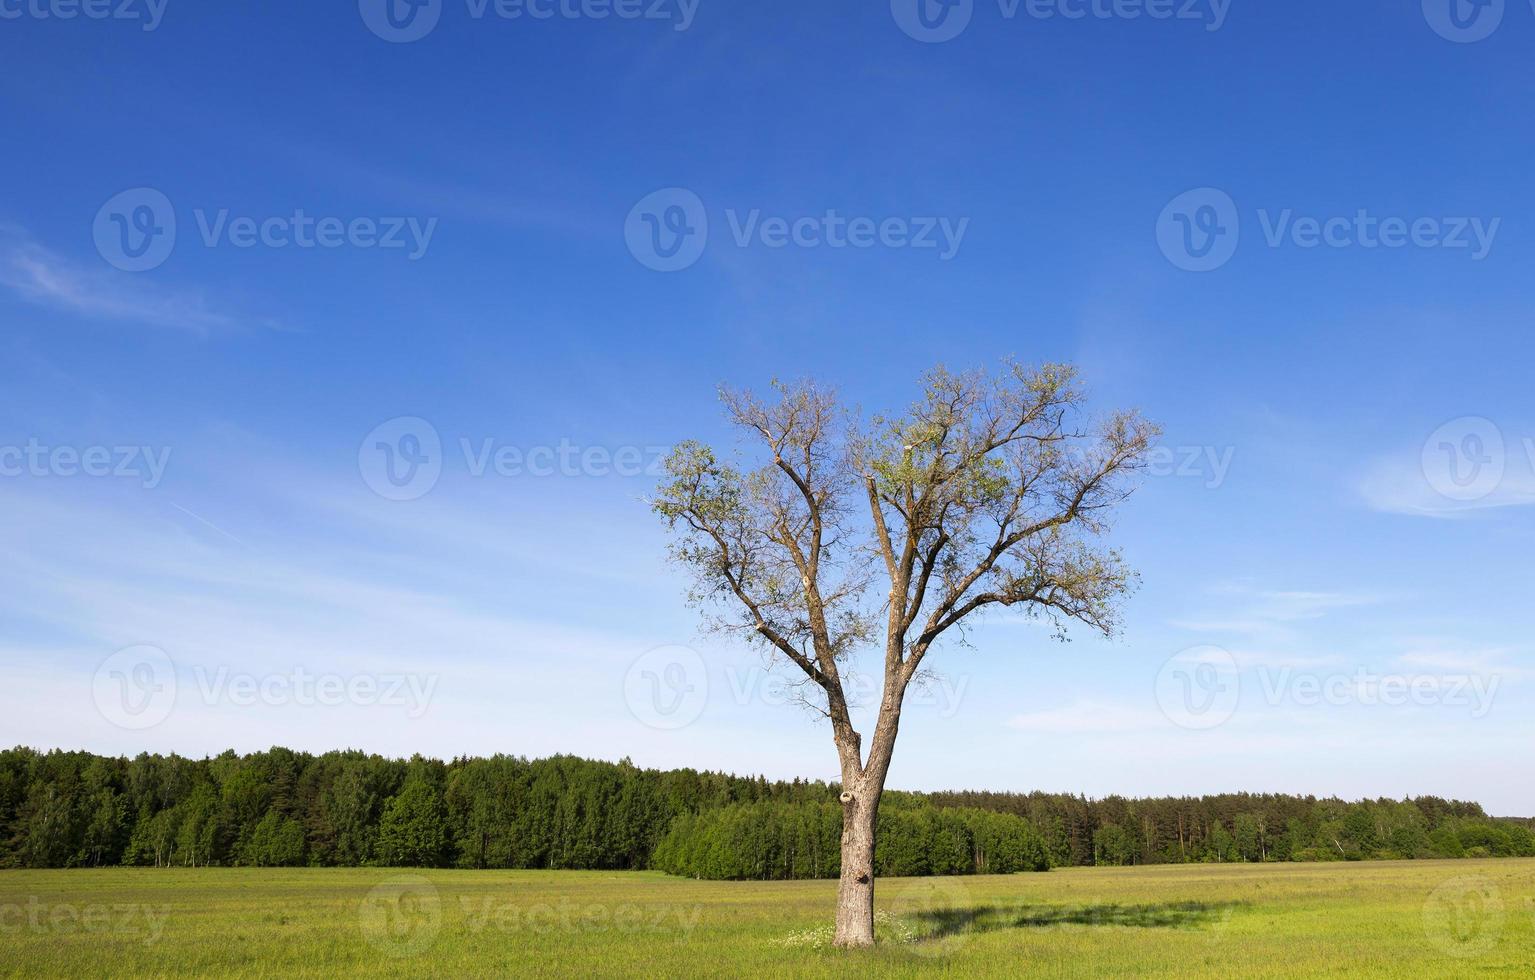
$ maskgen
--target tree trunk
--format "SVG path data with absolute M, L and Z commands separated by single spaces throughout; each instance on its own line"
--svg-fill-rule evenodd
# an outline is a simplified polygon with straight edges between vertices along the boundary
M 837 947 L 866 947 L 874 944 L 874 830 L 878 801 L 878 794 L 869 794 L 869 799 L 860 790 L 842 793 L 844 817 L 841 841 L 841 866 L 834 943 Z

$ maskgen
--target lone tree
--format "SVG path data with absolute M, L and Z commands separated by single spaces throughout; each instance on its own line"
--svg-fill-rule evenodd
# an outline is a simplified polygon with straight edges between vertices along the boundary
M 1117 552 L 1101 545 L 1108 510 L 1127 496 L 1158 429 L 1130 411 L 1090 423 L 1073 367 L 1053 364 L 1031 368 L 1009 363 L 1001 374 L 928 372 L 920 399 L 902 414 L 863 421 L 839 407 L 834 393 L 811 382 L 773 385 L 775 397 L 763 400 L 746 391 L 721 389 L 725 409 L 761 457 L 759 468 L 738 469 L 702 443 L 685 441 L 672 452 L 653 507 L 674 534 L 672 556 L 695 574 L 692 602 L 711 608 L 713 626 L 748 636 L 803 671 L 806 700 L 829 719 L 841 769 L 843 828 L 835 943 L 843 947 L 872 945 L 875 827 L 906 694 L 931 650 L 945 638 L 963 640 L 964 623 L 989 607 L 1022 607 L 1029 615 L 1049 617 L 1060 640 L 1071 620 L 1109 636 L 1117 628 L 1116 603 L 1136 582 Z M 864 647 L 883 652 L 883 691 L 867 755 L 843 688 L 852 655 Z

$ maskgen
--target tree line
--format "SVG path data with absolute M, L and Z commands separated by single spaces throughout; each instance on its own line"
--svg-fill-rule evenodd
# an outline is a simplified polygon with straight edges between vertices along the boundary
M 973 807 L 1018 815 L 1034 823 L 1044 835 L 1056 865 L 1115 865 L 1245 861 L 1307 861 L 1535 856 L 1535 821 L 1517 818 L 1491 819 L 1479 804 L 1430 796 L 1348 802 L 1339 799 L 1275 794 L 1226 794 L 1198 797 L 1135 799 L 1113 796 L 1093 801 L 1081 796 L 1044 793 L 941 792 L 928 795 L 934 805 Z
M 657 770 L 563 756 L 534 760 L 518 757 L 395 760 L 350 750 L 311 755 L 286 749 L 200 759 L 144 754 L 129 758 L 18 748 L 0 751 L 0 867 L 168 866 L 410 866 L 484 868 L 654 869 L 707 878 L 834 878 L 840 869 L 838 784 L 818 781 L 778 781 L 687 769 Z M 1490 820 L 1478 804 L 1432 798 L 1354 802 L 1309 797 L 1238 795 L 1137 800 L 1045 794 L 891 792 L 882 805 L 875 851 L 878 875 L 999 873 L 1058 865 L 1535 855 L 1530 821 Z
M 839 877 L 841 867 L 842 806 L 835 802 L 758 801 L 676 816 L 654 851 L 650 866 L 672 874 L 705 879 L 790 879 Z M 970 808 L 935 807 L 916 794 L 887 795 L 878 818 L 873 870 L 880 876 L 994 874 L 1049 870 L 1051 862 L 1043 839 L 1031 822 L 1014 815 Z

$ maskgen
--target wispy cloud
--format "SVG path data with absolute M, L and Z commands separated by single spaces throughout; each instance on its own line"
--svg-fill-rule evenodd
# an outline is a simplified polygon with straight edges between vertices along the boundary
M 1483 495 L 1472 499 L 1459 499 L 1442 492 L 1431 483 L 1417 459 L 1391 457 L 1376 459 L 1367 466 L 1355 485 L 1359 495 L 1369 507 L 1380 512 L 1443 519 L 1467 518 L 1493 510 L 1535 504 L 1535 441 L 1526 438 L 1507 452 L 1504 471 L 1496 484 Z
M 1370 605 L 1383 601 L 1383 597 L 1375 593 L 1320 590 L 1290 590 L 1256 589 L 1246 585 L 1226 584 L 1211 590 L 1222 599 L 1222 608 L 1209 614 L 1177 618 L 1169 622 L 1175 628 L 1197 632 L 1270 637 L 1285 633 L 1291 625 L 1322 618 L 1334 611 Z
M 0 567 L 0 662 L 24 681 L 0 692 L 0 738 L 116 751 L 249 749 L 279 742 L 305 748 L 336 747 L 338 737 L 382 751 L 451 754 L 469 746 L 515 745 L 519 750 L 596 752 L 634 736 L 619 682 L 637 653 L 669 636 L 615 617 L 608 623 L 558 623 L 532 602 L 518 602 L 511 589 L 473 588 L 466 580 L 494 581 L 501 563 L 470 554 L 463 537 L 475 522 L 435 520 L 431 509 L 420 509 L 409 542 L 375 533 L 373 545 L 359 545 L 346 535 L 272 534 L 257 521 L 233 522 L 156 497 L 116 495 L 109 488 L 73 487 L 51 494 L 12 482 L 0 485 L 0 503 L 11 518 L 0 537 L 7 559 Z M 198 702 L 195 678 L 226 672 L 264 677 L 301 668 L 313 674 L 372 677 L 384 672 L 430 678 L 435 690 L 430 712 L 414 720 L 395 710 Z M 92 706 L 92 671 L 114 650 L 137 644 L 158 646 L 174 661 L 186 696 L 166 723 L 141 736 L 114 728 Z M 559 745 L 560 725 L 583 712 L 580 738 Z M 550 694 L 564 690 L 597 692 L 574 707 Z M 440 557 L 424 544 L 435 539 L 455 558 Z M 408 573 L 397 558 L 411 555 Z
M 592 207 L 592 190 L 578 183 L 554 184 L 535 194 L 510 193 L 496 188 L 497 182 L 463 182 L 380 169 L 375 160 L 315 147 L 291 147 L 286 155 L 327 180 L 341 179 L 348 187 L 390 197 L 404 208 L 458 221 L 553 233 L 569 240 L 610 242 L 614 229 L 613 219 L 599 207 Z M 528 170 L 559 169 L 554 163 L 533 154 L 528 147 L 517 148 L 523 166 Z
M 103 267 L 95 268 L 68 259 L 38 243 L 14 226 L 0 226 L 0 284 L 26 301 L 86 316 L 180 330 L 204 336 L 252 327 L 276 328 L 275 322 L 244 319 L 212 308 L 200 293 L 173 290 L 130 274 Z
M 1079 700 L 1061 707 L 1016 715 L 1006 721 L 1007 727 L 1034 733 L 1090 735 L 1119 734 L 1169 727 L 1169 721 L 1157 711 L 1124 704 L 1115 704 L 1086 700 Z
M 1301 654 L 1263 650 L 1233 649 L 1229 653 L 1240 668 L 1309 670 L 1319 668 L 1336 667 L 1344 665 L 1346 661 L 1342 656 L 1327 654 Z
M 1431 670 L 1449 673 L 1459 673 L 1519 679 L 1535 678 L 1535 670 L 1512 661 L 1517 652 L 1507 647 L 1431 646 L 1410 651 L 1398 657 L 1398 663 L 1405 667 Z
M 1253 590 L 1228 586 L 1224 591 L 1234 595 L 1248 597 L 1252 600 L 1254 615 L 1270 620 L 1289 621 L 1317 619 L 1334 610 L 1373 604 L 1380 601 L 1380 597 L 1372 593 L 1307 590 Z

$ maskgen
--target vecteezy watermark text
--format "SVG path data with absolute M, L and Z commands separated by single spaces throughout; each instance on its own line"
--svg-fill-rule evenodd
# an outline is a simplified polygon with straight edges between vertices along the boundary
M 18 935 L 24 932 L 40 935 L 81 933 L 94 936 L 141 937 L 144 945 L 152 945 L 162 936 L 171 908 L 168 904 L 154 905 L 135 903 L 46 903 L 33 894 L 25 903 L 0 902 L 0 935 Z
M 438 675 L 397 672 L 368 672 L 364 673 L 312 672 L 301 665 L 286 671 L 244 672 L 222 665 L 211 668 L 197 664 L 191 670 L 194 681 L 191 691 L 205 706 L 228 705 L 239 708 L 259 706 L 339 707 L 345 706 L 404 708 L 406 717 L 416 720 L 427 711 L 439 680 Z M 99 666 L 92 677 L 92 696 L 100 715 L 116 726 L 131 730 L 145 730 L 166 721 L 176 706 L 182 687 L 175 662 L 161 648 L 151 645 L 135 645 L 115 652 Z
M 1472 261 L 1481 261 L 1490 254 L 1501 225 L 1501 219 L 1472 216 L 1379 216 L 1362 207 L 1350 215 L 1304 215 L 1291 208 L 1272 210 L 1261 208 L 1256 211 L 1257 225 L 1268 248 L 1396 250 L 1408 248 L 1464 251 Z M 1236 254 L 1244 221 L 1232 196 L 1214 187 L 1201 187 L 1180 194 L 1165 205 L 1156 224 L 1156 240 L 1166 259 L 1178 268 L 1195 272 L 1208 272 L 1223 266 Z
M 970 221 L 968 217 L 953 219 L 943 216 L 891 217 L 879 219 L 864 217 L 844 217 L 831 208 L 822 214 L 798 216 L 764 216 L 760 209 L 752 209 L 743 214 L 727 208 L 725 214 L 735 246 L 744 249 L 756 243 L 768 248 L 779 249 L 791 246 L 803 248 L 843 248 L 936 249 L 938 259 L 948 261 L 957 255 Z
M 661 475 L 668 447 L 580 445 L 565 437 L 551 445 L 516 445 L 491 437 L 476 439 L 461 437 L 456 445 L 470 477 L 535 478 L 567 477 L 624 478 Z M 432 490 L 441 476 L 446 456 L 439 432 L 430 422 L 412 415 L 389 420 L 372 429 L 364 438 L 358 452 L 359 471 L 365 483 L 380 496 L 396 501 L 416 500 Z
M 459 899 L 459 907 L 469 933 L 528 931 L 535 934 L 591 932 L 646 933 L 688 935 L 696 928 L 702 914 L 702 905 L 689 906 L 625 903 L 610 905 L 603 903 L 577 903 L 564 896 L 555 902 L 544 902 L 521 905 L 489 896 L 461 895 Z
M 868 216 L 844 214 L 834 208 L 807 214 L 769 214 L 758 208 L 741 209 L 727 208 L 723 213 L 730 240 L 737 248 L 858 250 L 885 249 L 931 252 L 941 261 L 950 261 L 958 254 L 971 220 L 967 217 L 927 215 Z M 685 188 L 666 188 L 647 195 L 632 207 L 624 223 L 624 238 L 631 255 L 643 265 L 656 271 L 673 272 L 688 268 L 699 260 L 709 240 L 710 215 L 699 195 Z
M 700 0 L 464 0 L 465 13 L 472 20 L 478 22 L 490 17 L 503 21 L 638 21 L 666 23 L 679 32 L 688 30 L 694 21 Z M 407 43 L 420 40 L 436 29 L 447 4 L 446 0 L 358 0 L 358 10 L 365 25 L 379 38 L 392 43 Z
M 213 248 L 226 243 L 236 248 L 266 247 L 270 248 L 329 249 L 348 247 L 367 249 L 409 249 L 405 257 L 413 262 L 424 256 L 437 226 L 437 217 L 422 219 L 412 216 L 357 217 L 348 219 L 310 216 L 302 209 L 295 209 L 292 214 L 266 217 L 232 216 L 227 208 L 211 213 L 201 209 L 193 209 L 204 247 Z
M 426 254 L 438 224 L 437 217 L 370 215 L 346 217 L 312 215 L 302 208 L 278 215 L 234 214 L 229 208 L 194 208 L 192 214 L 200 242 L 205 248 L 331 250 L 346 248 L 404 252 L 407 259 L 415 262 Z M 123 271 L 140 272 L 157 268 L 169 258 L 177 243 L 178 221 L 176 208 L 164 193 L 154 188 L 141 187 L 122 191 L 103 204 L 94 219 L 92 231 L 97 251 L 107 263 Z
M 503 477 L 549 477 L 608 476 L 629 477 L 661 475 L 666 446 L 625 446 L 614 448 L 597 445 L 582 446 L 563 438 L 555 445 L 526 447 L 506 444 L 488 436 L 476 442 L 461 437 L 458 444 L 471 476 L 480 477 L 488 473 Z
M 1470 707 L 1470 718 L 1481 719 L 1489 713 L 1502 681 L 1498 675 L 1462 674 L 1435 675 L 1431 674 L 1380 673 L 1362 666 L 1349 673 L 1334 673 L 1322 675 L 1282 667 L 1259 670 L 1260 690 L 1270 706 L 1288 702 L 1301 707 L 1356 705 L 1394 707 L 1417 706 Z
M 808 703 L 815 690 L 800 677 L 758 667 L 724 666 L 725 685 L 711 682 L 710 672 L 702 656 L 688 646 L 672 644 L 648 649 L 631 663 L 623 681 L 623 695 L 633 717 L 649 727 L 664 730 L 682 729 L 700 717 L 710 701 L 711 692 L 722 693 L 737 707 L 758 704 L 774 707 Z M 969 687 L 970 677 L 962 674 L 956 679 L 934 674 L 911 688 L 905 700 L 908 705 L 936 711 L 942 719 L 951 718 L 958 712 Z M 849 704 L 856 708 L 876 703 L 882 693 L 882 680 L 869 672 L 850 672 L 843 675 L 844 693 Z
M 456 907 L 460 930 L 475 936 L 486 933 L 604 933 L 672 935 L 681 943 L 697 928 L 704 908 L 700 905 L 577 902 L 565 897 L 553 902 L 516 903 L 495 895 L 459 895 Z M 454 907 L 444 902 L 438 887 L 422 875 L 405 875 L 386 880 L 371 888 L 358 907 L 359 925 L 364 938 L 382 953 L 395 959 L 422 954 L 432 947 Z
M 0 446 L 0 477 L 66 477 L 83 476 L 94 478 L 137 479 L 145 490 L 157 487 L 163 478 L 171 455 L 171 448 L 135 445 L 47 446 L 34 437 L 22 445 Z
M 141 22 L 141 31 L 149 32 L 156 30 L 163 19 L 169 0 L 0 0 L 0 20 L 18 20 L 22 19 L 67 21 L 82 19 L 97 21 L 108 20 Z
M 1235 446 L 1181 446 L 1156 446 L 1149 450 L 1146 457 L 1146 473 L 1152 477 L 1190 478 L 1203 479 L 1206 489 L 1217 489 L 1224 483 L 1235 453 Z
M 299 665 L 290 671 L 261 674 L 234 672 L 224 665 L 212 670 L 198 666 L 193 668 L 197 690 L 205 704 L 227 703 L 238 707 L 295 705 L 303 707 L 332 707 L 345 705 L 405 707 L 408 718 L 419 718 L 428 708 L 439 679 L 436 674 L 392 673 L 372 673 L 345 675 L 334 673 L 312 673 Z
M 1503 679 L 1498 673 L 1415 673 L 1380 671 L 1362 665 L 1350 670 L 1315 671 L 1286 666 L 1255 665 L 1258 692 L 1269 708 L 1287 704 L 1302 708 L 1355 706 L 1393 708 L 1416 707 L 1467 709 L 1471 719 L 1482 719 L 1490 713 Z M 1223 724 L 1236 714 L 1244 689 L 1251 690 L 1235 657 L 1222 647 L 1203 645 L 1180 651 L 1164 663 L 1155 681 L 1155 697 L 1164 716 L 1181 727 L 1203 731 Z
M 1361 208 L 1353 216 L 1315 217 L 1295 214 L 1290 208 L 1272 213 L 1259 208 L 1258 215 L 1266 244 L 1276 249 L 1288 242 L 1300 248 L 1380 248 L 1395 249 L 1408 247 L 1425 248 L 1470 249 L 1470 259 L 1480 261 L 1488 255 L 1501 224 L 1501 218 L 1485 220 L 1479 217 L 1423 217 L 1412 219 L 1374 216 Z
M 997 13 L 1002 21 L 1010 22 L 1020 17 L 1037 21 L 1140 20 L 1175 21 L 1200 24 L 1206 32 L 1219 31 L 1225 22 L 1232 0 L 996 0 Z M 939 43 L 952 40 L 964 32 L 974 17 L 980 0 L 889 0 L 892 17 L 903 32 L 915 40 L 927 43 Z

